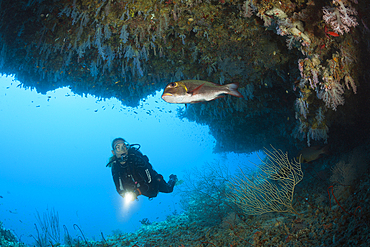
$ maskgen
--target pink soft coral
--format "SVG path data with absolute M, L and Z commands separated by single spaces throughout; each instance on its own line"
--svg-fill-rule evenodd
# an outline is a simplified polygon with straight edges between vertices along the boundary
M 356 19 L 357 11 L 352 7 L 348 3 L 346 7 L 342 1 L 343 0 L 334 0 L 334 2 L 340 6 L 336 7 L 323 7 L 323 14 L 324 12 L 323 18 L 327 24 L 328 23 L 331 26 L 334 31 L 343 35 L 345 31 L 347 34 L 350 30 L 350 27 L 354 27 L 358 25 L 358 23 Z
M 343 85 L 341 85 L 339 81 L 335 81 L 331 76 L 327 78 L 325 77 L 324 79 L 325 83 L 321 90 L 317 93 L 318 98 L 322 99 L 325 103 L 328 108 L 332 107 L 331 108 L 336 111 L 338 105 L 344 105 L 344 96 L 343 98 L 344 89 Z

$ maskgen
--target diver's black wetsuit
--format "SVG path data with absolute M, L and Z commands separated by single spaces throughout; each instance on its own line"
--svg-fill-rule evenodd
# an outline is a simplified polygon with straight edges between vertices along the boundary
M 123 197 L 125 192 L 134 192 L 135 190 L 141 194 L 146 196 L 150 198 L 157 196 L 158 192 L 171 193 L 176 182 L 176 181 L 171 180 L 167 183 L 164 181 L 163 176 L 157 173 L 152 167 L 147 156 L 142 154 L 139 150 L 134 147 L 130 147 L 128 150 L 128 153 L 126 161 L 115 157 L 111 160 L 107 166 L 111 164 L 112 170 L 112 174 L 116 189 L 119 194 Z

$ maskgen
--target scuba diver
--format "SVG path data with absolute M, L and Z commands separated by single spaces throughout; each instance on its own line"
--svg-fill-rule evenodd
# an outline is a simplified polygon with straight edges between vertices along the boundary
M 113 156 L 111 157 L 109 162 L 106 167 L 112 167 L 112 174 L 116 189 L 119 194 L 126 199 L 133 201 L 140 195 L 146 196 L 150 199 L 156 197 L 159 192 L 167 193 L 171 193 L 177 181 L 177 175 L 170 174 L 168 183 L 165 182 L 162 175 L 158 174 L 152 167 L 147 156 L 142 154 L 139 150 L 140 146 L 139 144 L 133 144 L 131 145 L 122 138 L 115 138 L 112 143 L 112 152 Z

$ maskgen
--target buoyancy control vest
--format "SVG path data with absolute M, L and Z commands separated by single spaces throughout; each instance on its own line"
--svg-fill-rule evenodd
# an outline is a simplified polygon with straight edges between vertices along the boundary
M 150 188 L 154 178 L 158 175 L 156 171 L 154 171 L 151 165 L 147 156 L 142 154 L 139 150 L 140 144 L 134 144 L 129 146 L 127 157 L 125 157 L 125 163 L 121 165 L 121 160 L 118 158 L 114 158 L 108 165 L 112 166 L 112 174 L 118 193 L 123 188 L 127 190 L 132 190 L 138 188 L 145 194 Z M 139 147 L 133 147 L 138 145 Z

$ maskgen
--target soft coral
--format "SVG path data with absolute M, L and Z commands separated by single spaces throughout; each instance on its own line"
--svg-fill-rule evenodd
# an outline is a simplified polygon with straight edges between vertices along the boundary
M 323 14 L 324 12 L 323 18 L 327 24 L 328 23 L 331 26 L 334 31 L 343 35 L 345 31 L 347 34 L 350 30 L 350 27 L 354 27 L 358 25 L 358 23 L 355 16 L 357 15 L 357 12 L 348 2 L 346 7 L 343 2 L 344 1 L 338 0 L 334 0 L 334 2 L 339 6 L 335 7 L 323 7 Z

